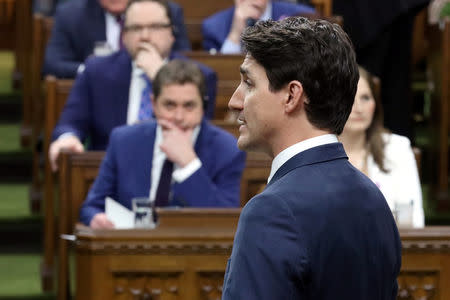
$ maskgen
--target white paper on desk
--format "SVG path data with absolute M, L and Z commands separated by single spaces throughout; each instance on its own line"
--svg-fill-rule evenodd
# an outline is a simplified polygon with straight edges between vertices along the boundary
M 134 224 L 135 216 L 134 212 L 131 211 L 116 201 L 109 197 L 105 197 L 105 212 L 108 219 L 114 223 L 116 229 L 129 229 L 134 228 Z

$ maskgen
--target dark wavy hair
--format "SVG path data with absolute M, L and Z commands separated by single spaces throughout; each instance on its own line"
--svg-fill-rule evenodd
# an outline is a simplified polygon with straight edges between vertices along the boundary
M 387 173 L 390 171 L 385 167 L 384 160 L 384 152 L 386 143 L 383 138 L 382 134 L 388 132 L 384 127 L 383 109 L 381 100 L 380 91 L 381 90 L 379 78 L 375 76 L 370 73 L 365 69 L 363 67 L 359 66 L 360 77 L 366 80 L 368 83 L 374 99 L 375 101 L 375 109 L 371 124 L 369 126 L 366 130 L 366 143 L 368 148 L 368 152 L 372 154 L 375 162 L 379 168 L 383 172 Z
M 242 40 L 245 51 L 265 69 L 269 82 L 269 89 L 276 92 L 293 80 L 298 80 L 302 85 L 308 100 L 305 106 L 307 117 L 311 124 L 320 129 L 328 130 L 336 134 L 341 133 L 351 111 L 357 87 L 359 76 L 355 55 L 351 41 L 339 25 L 323 20 L 311 20 L 301 17 L 292 17 L 279 21 L 259 21 L 254 26 L 246 28 L 242 35 Z

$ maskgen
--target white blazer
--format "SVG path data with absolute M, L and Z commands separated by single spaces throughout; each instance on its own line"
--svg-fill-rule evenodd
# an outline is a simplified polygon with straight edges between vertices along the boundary
M 368 155 L 367 168 L 369 178 L 378 186 L 385 197 L 392 211 L 394 211 L 398 205 L 411 203 L 413 210 L 412 217 L 413 227 L 418 228 L 424 227 L 424 215 L 422 201 L 422 194 L 416 161 L 408 138 L 394 134 L 385 133 L 382 137 L 386 142 L 384 155 L 385 155 L 384 163 L 388 173 L 382 172 L 376 164 L 372 155 Z

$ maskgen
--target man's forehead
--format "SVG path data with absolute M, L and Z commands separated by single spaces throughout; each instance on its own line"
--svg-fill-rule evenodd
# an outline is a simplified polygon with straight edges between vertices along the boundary
M 157 2 L 149 1 L 143 2 L 137 2 L 132 4 L 128 9 L 125 17 L 127 21 L 134 21 L 138 19 L 143 22 L 153 22 L 166 21 L 169 19 L 166 10 L 164 6 Z
M 240 71 L 244 76 L 244 74 L 248 76 L 255 76 L 262 75 L 262 73 L 266 74 L 265 70 L 262 65 L 261 65 L 249 54 L 247 54 L 243 62 L 240 67 Z
M 167 99 L 184 102 L 193 100 L 198 99 L 201 101 L 201 97 L 200 92 L 198 88 L 195 84 L 191 83 L 180 84 L 173 83 L 167 84 L 162 86 L 160 94 L 158 98 Z

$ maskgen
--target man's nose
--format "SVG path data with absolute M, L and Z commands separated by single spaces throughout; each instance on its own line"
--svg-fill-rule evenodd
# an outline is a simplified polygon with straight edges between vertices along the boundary
M 228 104 L 228 108 L 232 110 L 242 110 L 243 108 L 243 95 L 239 85 L 231 97 Z
M 184 121 L 185 112 L 183 108 L 184 107 L 179 107 L 175 109 L 173 117 L 176 122 L 180 122 Z

